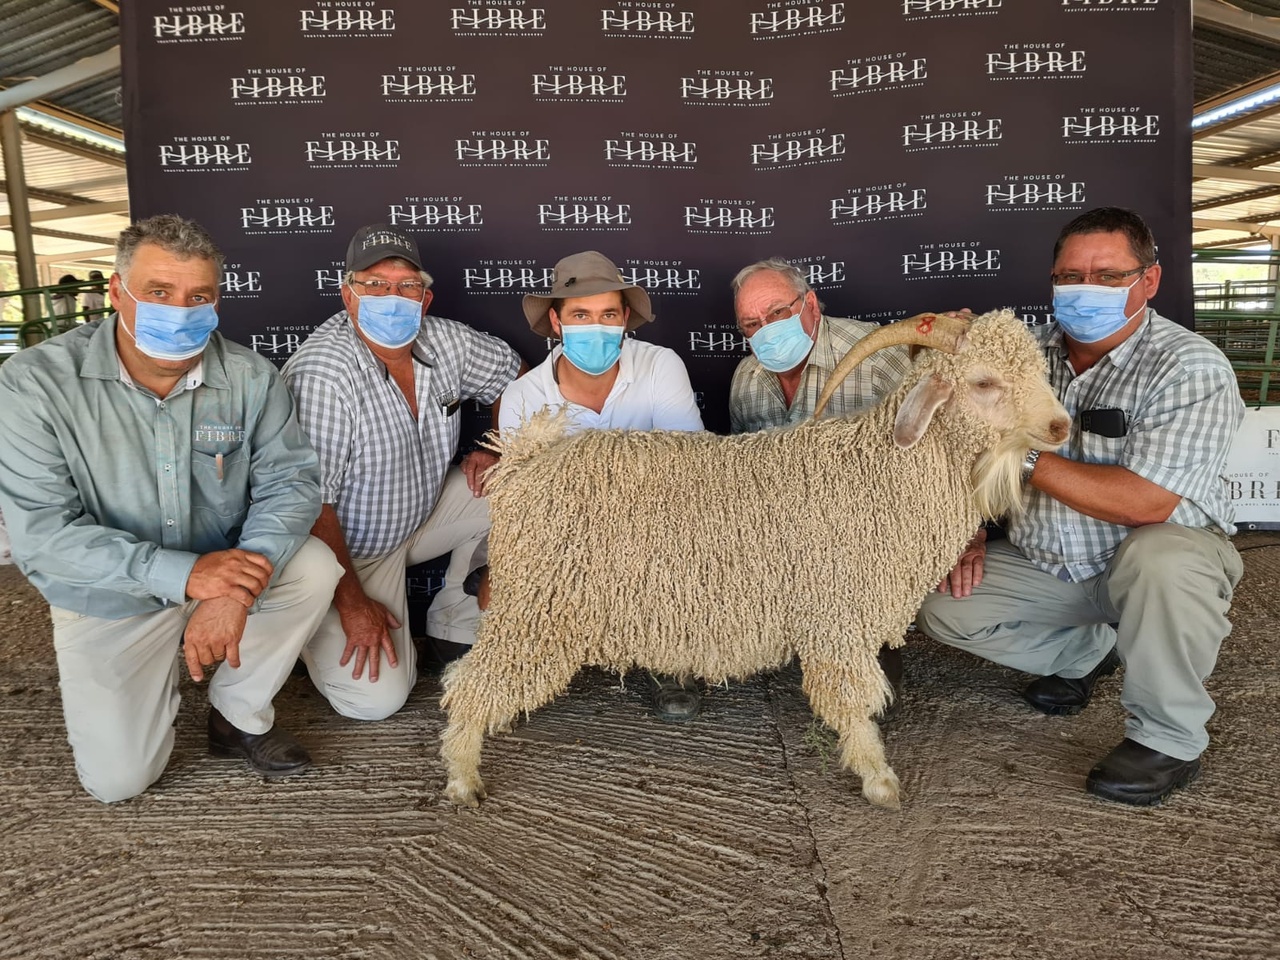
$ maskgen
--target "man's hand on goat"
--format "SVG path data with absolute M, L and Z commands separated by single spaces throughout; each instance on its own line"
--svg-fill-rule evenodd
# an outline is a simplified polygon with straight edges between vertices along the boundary
M 968 597 L 982 583 L 987 536 L 985 528 L 980 527 L 969 542 L 952 571 L 938 585 L 937 590 L 941 593 L 950 592 L 954 598 Z
M 484 473 L 499 462 L 499 456 L 487 450 L 475 450 L 465 456 L 461 462 L 460 466 L 467 480 L 468 485 L 474 497 L 481 497 L 485 495 Z
M 398 666 L 398 660 L 389 630 L 400 627 L 399 621 L 381 602 L 367 596 L 344 609 L 339 609 L 342 626 L 347 638 L 347 643 L 339 663 L 345 667 L 355 657 L 352 679 L 360 679 L 367 662 L 369 670 L 368 675 L 370 682 L 375 682 L 379 679 L 380 652 L 385 652 L 388 661 L 392 667 Z

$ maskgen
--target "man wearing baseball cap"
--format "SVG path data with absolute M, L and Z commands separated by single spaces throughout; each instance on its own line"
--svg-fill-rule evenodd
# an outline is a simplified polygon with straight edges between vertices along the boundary
M 543 408 L 565 409 L 574 429 L 680 430 L 697 431 L 704 428 L 685 366 L 675 351 L 624 335 L 653 320 L 651 302 L 643 288 L 627 282 L 613 262 L 599 252 L 589 251 L 565 257 L 555 265 L 553 288 L 546 294 L 525 295 L 522 308 L 533 332 L 559 342 L 544 362 L 510 384 L 502 394 L 498 417 L 500 430 L 513 429 Z M 654 708 L 661 719 L 686 721 L 696 714 L 701 697 L 690 678 L 658 677 Z M 478 471 L 471 487 L 478 496 L 481 491 Z M 481 469 L 494 461 L 489 453 L 489 461 L 475 464 Z
M 282 370 L 296 399 L 299 420 L 320 457 L 322 509 L 312 533 L 331 547 L 345 571 L 335 592 L 333 605 L 302 655 L 313 682 L 340 714 L 359 719 L 381 719 L 399 710 L 416 681 L 416 655 L 408 630 L 405 568 L 451 552 L 444 584 L 428 611 L 427 634 L 456 655 L 472 643 L 479 615 L 476 600 L 461 589 L 476 550 L 489 528 L 487 501 L 471 497 L 463 471 L 449 466 L 459 443 L 461 403 L 472 398 L 491 405 L 523 366 L 517 354 L 504 342 L 459 323 L 429 315 L 432 277 L 424 271 L 416 242 L 404 231 L 386 224 L 373 224 L 357 230 L 348 247 L 342 291 L 344 309 L 318 326 Z

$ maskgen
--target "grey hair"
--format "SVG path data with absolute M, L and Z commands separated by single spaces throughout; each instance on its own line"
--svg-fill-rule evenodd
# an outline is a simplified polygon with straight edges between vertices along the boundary
M 399 257 L 388 257 L 383 260 L 389 260 L 397 264 L 413 268 L 417 271 L 424 285 L 424 289 L 430 289 L 433 282 L 433 277 L 427 272 L 417 267 L 409 261 Z M 348 270 L 344 272 L 342 283 L 349 286 L 354 278 L 354 271 Z
M 731 281 L 731 288 L 736 298 L 741 288 L 749 277 L 761 271 L 768 271 L 780 274 L 788 281 L 797 295 L 806 294 L 812 290 L 805 273 L 793 264 L 779 257 L 773 257 L 750 264 L 741 269 Z
M 182 260 L 197 258 L 212 261 L 215 265 L 218 282 L 222 279 L 224 256 L 206 230 L 196 222 L 174 214 L 161 214 L 133 223 L 120 233 L 116 242 L 115 272 L 126 280 L 135 252 L 144 243 L 153 244 Z

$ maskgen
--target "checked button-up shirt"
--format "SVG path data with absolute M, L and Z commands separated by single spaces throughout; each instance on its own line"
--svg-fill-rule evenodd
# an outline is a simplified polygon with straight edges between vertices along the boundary
M 352 558 L 379 558 L 400 545 L 425 521 L 433 508 L 460 437 L 459 403 L 473 398 L 491 405 L 519 370 L 519 356 L 503 341 L 451 320 L 426 315 L 413 348 L 416 398 L 419 414 L 416 422 L 400 389 L 355 330 L 345 309 L 318 326 L 284 367 L 283 374 L 297 401 L 299 421 L 319 454 L 322 476 L 322 501 L 334 505 Z
M 1243 418 L 1244 408 L 1234 373 L 1226 357 L 1211 342 L 1148 309 L 1146 319 L 1134 334 L 1078 377 L 1068 361 L 1061 330 L 1056 323 L 1033 331 L 1041 338 L 1053 389 L 1072 418 L 1071 436 L 1058 453 L 1078 462 L 1119 465 L 1182 498 L 1168 521 L 1190 527 L 1213 527 L 1228 535 L 1234 534 L 1234 513 L 1222 476 L 1230 444 Z M 1025 513 L 1011 521 L 1008 538 L 1033 564 L 1061 578 L 1079 582 L 1102 573 L 1130 528 L 1091 518 L 1034 489 L 1027 488 Z M 1123 410 L 1128 429 L 1123 437 L 1107 437 L 1081 431 L 1078 414 L 1086 410 L 1115 409 Z

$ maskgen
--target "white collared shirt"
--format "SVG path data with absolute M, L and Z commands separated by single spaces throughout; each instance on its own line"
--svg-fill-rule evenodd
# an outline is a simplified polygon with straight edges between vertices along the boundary
M 499 429 L 504 430 L 515 428 L 543 408 L 566 408 L 573 423 L 572 433 L 584 429 L 671 430 L 700 431 L 704 428 L 685 366 L 673 350 L 628 337 L 623 340 L 618 375 L 599 413 L 565 399 L 555 378 L 555 365 L 563 349 L 558 345 L 545 361 L 508 385 L 502 396 L 499 414 Z

